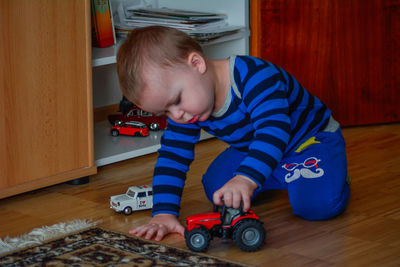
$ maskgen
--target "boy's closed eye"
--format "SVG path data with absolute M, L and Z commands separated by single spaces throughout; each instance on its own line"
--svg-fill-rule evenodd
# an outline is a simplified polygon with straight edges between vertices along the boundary
M 181 100 L 181 93 L 178 93 L 180 94 L 176 95 L 175 99 L 174 97 L 173 99 L 170 103 L 169 106 L 176 106 L 180 104 Z
M 181 101 L 181 98 L 180 93 L 176 99 L 175 98 L 174 105 L 179 105 Z
M 166 110 L 162 111 L 154 111 L 153 113 L 157 116 L 168 116 L 169 112 L 170 114 L 169 108 L 171 107 L 178 106 L 181 102 L 181 95 L 180 92 L 177 96 L 170 101 L 167 102 L 169 102 L 166 107 Z

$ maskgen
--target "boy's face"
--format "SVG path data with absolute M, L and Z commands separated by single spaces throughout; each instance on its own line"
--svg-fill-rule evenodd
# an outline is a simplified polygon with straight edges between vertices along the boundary
M 164 114 L 174 121 L 180 123 L 193 123 L 197 121 L 205 121 L 211 115 L 214 110 L 215 87 L 212 74 L 207 68 L 204 59 L 196 53 L 192 53 L 188 58 L 186 64 L 181 64 L 171 67 L 162 68 L 154 66 L 147 66 L 144 70 L 143 78 L 145 86 L 139 100 L 140 106 L 143 110 L 157 114 Z

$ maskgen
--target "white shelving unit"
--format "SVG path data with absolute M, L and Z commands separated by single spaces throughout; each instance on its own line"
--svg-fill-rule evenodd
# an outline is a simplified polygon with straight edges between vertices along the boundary
M 231 25 L 238 25 L 243 28 L 237 33 L 214 40 L 206 44 L 202 45 L 207 56 L 215 59 L 228 57 L 235 54 L 249 54 L 249 0 L 204 0 L 200 1 L 196 0 L 159 0 L 157 1 L 144 1 L 150 2 L 157 7 L 167 7 L 171 8 L 214 12 L 219 13 L 224 13 L 228 15 L 227 21 Z M 111 125 L 106 121 L 94 124 L 94 131 L 95 165 L 101 166 L 128 159 L 155 152 L 160 148 L 160 141 L 163 131 L 151 132 L 150 136 L 142 138 L 138 137 L 124 136 L 113 137 L 109 133 Z M 93 48 L 92 53 L 93 79 L 93 98 L 94 108 L 116 104 L 121 100 L 122 96 L 119 88 L 115 65 L 116 61 L 116 53 L 122 41 L 120 39 L 116 45 L 106 48 Z M 203 131 L 200 139 L 205 139 L 213 137 Z

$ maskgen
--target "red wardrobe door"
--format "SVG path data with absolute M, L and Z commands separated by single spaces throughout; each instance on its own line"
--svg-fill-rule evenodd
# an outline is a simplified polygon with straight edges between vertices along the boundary
M 294 75 L 307 89 L 318 97 L 332 109 L 334 117 L 343 125 L 357 125 L 400 121 L 400 108 L 398 104 L 400 100 L 400 2 L 392 0 L 251 0 L 251 55 L 261 57 L 278 65 Z

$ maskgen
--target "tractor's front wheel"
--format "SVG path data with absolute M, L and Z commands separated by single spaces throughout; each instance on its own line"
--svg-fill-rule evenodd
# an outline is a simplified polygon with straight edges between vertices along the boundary
M 261 248 L 265 241 L 266 233 L 265 229 L 262 225 L 262 223 L 256 220 L 244 220 L 234 229 L 233 236 L 234 243 L 242 250 L 248 252 L 256 251 Z
M 209 245 L 211 239 L 211 235 L 207 229 L 203 228 L 199 227 L 201 228 L 195 228 L 190 231 L 185 231 L 185 238 L 187 247 L 191 250 L 197 252 L 202 252 L 206 251 Z

